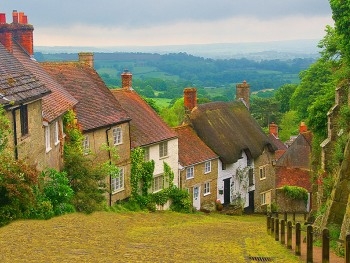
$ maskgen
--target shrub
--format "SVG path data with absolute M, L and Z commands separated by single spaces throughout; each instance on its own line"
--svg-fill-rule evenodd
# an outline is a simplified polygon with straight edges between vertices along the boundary
M 284 192 L 286 195 L 288 197 L 295 200 L 302 200 L 306 203 L 308 199 L 308 194 L 307 190 L 301 187 L 295 186 L 285 186 L 282 188 L 284 191 Z

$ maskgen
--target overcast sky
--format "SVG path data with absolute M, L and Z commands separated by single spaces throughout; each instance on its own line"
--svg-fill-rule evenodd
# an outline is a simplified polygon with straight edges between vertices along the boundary
M 206 0 L 80 0 L 0 0 L 0 13 L 6 13 L 7 21 L 12 23 L 12 10 L 23 11 L 28 17 L 28 22 L 34 26 L 34 46 L 118 46 L 133 45 L 137 46 L 154 45 L 167 45 L 213 43 L 261 42 L 270 41 L 300 39 L 321 39 L 325 34 L 324 30 L 326 25 L 333 25 L 332 15 L 328 0 Z

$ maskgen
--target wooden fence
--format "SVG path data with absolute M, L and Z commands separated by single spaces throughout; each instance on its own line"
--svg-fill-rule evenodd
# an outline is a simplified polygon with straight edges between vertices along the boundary
M 267 230 L 270 235 L 274 237 L 275 241 L 280 241 L 282 245 L 286 245 L 288 249 L 292 249 L 293 231 L 294 229 L 295 238 L 295 242 L 294 251 L 297 256 L 301 256 L 301 234 L 302 230 L 300 222 L 295 221 L 297 213 L 292 213 L 293 221 L 288 221 L 288 214 L 284 212 L 284 219 L 279 220 L 279 214 L 275 214 L 273 215 L 267 215 Z M 330 263 L 330 238 L 329 231 L 326 227 L 322 232 L 322 263 Z M 312 225 L 307 225 L 306 232 L 306 263 L 313 263 L 313 235 L 314 233 Z M 338 242 L 345 243 L 345 252 L 344 263 L 350 263 L 350 234 L 348 234 L 344 240 L 337 240 Z M 306 214 L 304 214 L 304 222 L 306 222 Z

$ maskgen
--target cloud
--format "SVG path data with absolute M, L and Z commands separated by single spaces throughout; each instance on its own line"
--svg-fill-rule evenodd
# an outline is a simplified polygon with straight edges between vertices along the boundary
M 96 43 L 100 45 L 143 45 L 201 43 L 274 40 L 281 39 L 320 38 L 323 36 L 323 30 L 326 25 L 332 23 L 330 6 L 327 0 L 217 0 L 165 0 L 161 1 L 157 0 L 72 0 L 1 0 L 0 12 L 6 12 L 9 22 L 12 10 L 24 11 L 28 16 L 29 23 L 35 26 L 36 42 L 42 45 L 55 41 L 56 45 L 63 43 L 67 45 L 90 45 Z

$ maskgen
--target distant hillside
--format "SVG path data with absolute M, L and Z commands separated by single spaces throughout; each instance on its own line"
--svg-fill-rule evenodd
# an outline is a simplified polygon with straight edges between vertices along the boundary
M 76 53 L 84 51 L 104 53 L 124 52 L 131 53 L 151 53 L 164 54 L 185 52 L 192 55 L 207 58 L 220 59 L 243 58 L 254 60 L 275 60 L 273 59 L 285 60 L 297 58 L 314 58 L 318 57 L 319 50 L 317 46 L 319 39 L 304 39 L 300 40 L 279 41 L 267 42 L 232 43 L 199 44 L 191 45 L 146 46 L 126 46 L 104 47 L 64 47 L 60 46 L 50 47 L 39 46 L 35 47 L 37 52 L 46 53 Z

